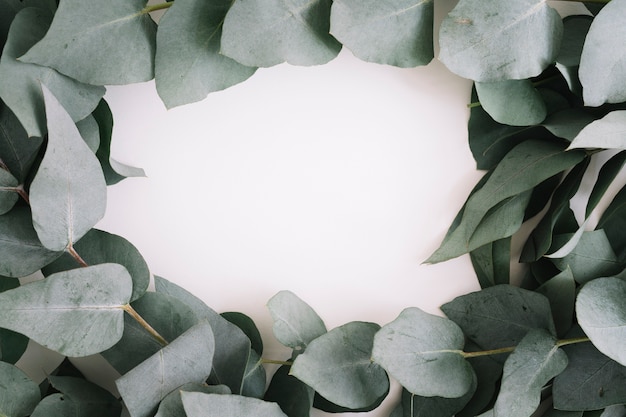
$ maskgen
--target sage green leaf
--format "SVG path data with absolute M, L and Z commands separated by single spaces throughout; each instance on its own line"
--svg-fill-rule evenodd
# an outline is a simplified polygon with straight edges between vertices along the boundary
M 603 196 L 619 173 L 626 162 L 626 151 L 622 151 L 612 157 L 603 165 L 598 174 L 598 177 L 589 197 L 585 212 L 585 218 L 589 218 L 593 211 L 597 206 Z
M 221 316 L 241 329 L 246 335 L 250 339 L 251 347 L 257 354 L 262 355 L 263 351 L 263 342 L 260 333 L 253 320 L 248 316 L 242 313 L 236 312 L 225 312 L 220 314 Z
M 273 332 L 278 341 L 284 345 L 293 349 L 300 350 L 304 350 L 311 341 L 319 337 L 327 332 L 326 326 L 322 320 L 311 307 L 293 293 L 288 291 L 281 291 L 269 300 L 267 306 L 272 317 L 273 321 Z
M 624 347 L 626 339 L 626 306 L 624 302 L 626 295 L 626 281 L 615 278 L 600 278 L 587 283 L 579 292 L 576 303 L 576 313 L 580 326 L 598 350 L 621 365 L 626 366 L 626 351 Z
M 239 417 L 244 416 L 267 417 L 286 417 L 277 404 L 266 402 L 253 398 L 235 395 L 231 395 L 209 394 L 193 392 L 182 392 L 181 395 L 184 408 L 187 417 L 205 417 L 207 410 L 213 410 L 213 412 L 221 417 Z
M 215 336 L 215 351 L 213 361 L 213 369 L 209 381 L 216 386 L 220 384 L 227 385 L 235 395 L 240 392 L 248 362 L 251 346 L 250 340 L 240 328 L 223 318 L 199 299 L 187 291 L 173 283 L 163 278 L 155 276 L 155 288 L 157 292 L 166 294 L 179 299 L 191 308 L 198 320 L 208 320 Z
M 510 275 L 511 242 L 511 238 L 509 237 L 489 243 L 470 252 L 471 261 L 481 287 L 482 288 L 500 284 L 508 284 Z
M 495 397 L 499 388 L 499 384 L 502 374 L 503 364 L 489 356 L 479 356 L 467 359 L 476 374 L 477 382 L 476 388 L 471 398 L 467 403 L 464 408 L 456 413 L 456 417 L 474 417 L 495 401 Z M 472 352 L 482 350 L 472 342 L 467 340 L 465 348 L 465 352 Z
M 622 81 L 626 75 L 626 52 L 620 46 L 626 42 L 626 29 L 623 18 L 626 12 L 626 4 L 617 0 L 606 5 L 594 19 L 585 40 L 580 62 L 579 76 L 583 87 L 583 97 L 586 106 L 598 106 L 604 103 L 618 103 L 626 100 L 626 86 Z
M 49 417 L 57 416 L 62 417 L 66 416 L 79 417 L 107 417 L 120 415 L 122 408 L 121 402 L 110 393 L 104 389 L 82 378 L 53 376 L 49 376 L 48 378 L 53 387 L 63 395 L 58 400 L 50 402 L 44 409 L 39 405 L 36 410 L 37 414 L 33 413 L 34 416 L 39 415 L 45 417 L 49 407 L 55 410 L 56 414 L 51 413 L 47 415 Z
M 62 106 L 47 88 L 42 85 L 48 121 L 48 144 L 42 161 L 30 187 L 30 200 L 34 227 L 40 240 L 45 247 L 55 251 L 61 251 L 71 246 L 90 230 L 104 215 L 106 207 L 106 185 L 99 162 L 81 137 L 76 126 Z
M 407 308 L 393 321 L 382 328 L 375 336 L 372 359 L 384 368 L 410 392 L 419 396 L 432 397 L 456 398 L 464 396 L 471 388 L 475 375 L 470 365 L 464 358 L 462 351 L 465 339 L 462 330 L 451 320 L 429 314 L 417 308 Z
M 133 292 L 130 301 L 135 301 L 145 293 L 150 280 L 150 273 L 147 264 L 135 246 L 122 237 L 96 229 L 90 229 L 73 247 L 87 264 L 92 265 L 104 263 L 115 263 L 123 265 L 129 272 L 133 280 Z M 42 272 L 46 275 L 57 272 L 81 267 L 74 258 L 66 253 L 54 262 L 42 268 Z
M 92 115 L 89 115 L 85 118 L 77 122 L 76 125 L 82 138 L 84 139 L 91 151 L 95 154 L 99 146 L 100 139 L 99 134 L 99 127 L 96 120 L 94 119 Z
M 454 300 L 441 306 L 442 311 L 462 329 L 464 334 L 482 349 L 494 349 L 513 346 L 517 345 L 530 330 L 537 328 L 548 330 L 551 334 L 555 334 L 549 301 L 546 297 L 535 292 L 508 285 L 498 285 L 455 298 Z
M 103 264 L 54 274 L 44 280 L 34 282 L 0 294 L 0 326 L 23 334 L 46 347 L 68 356 L 85 356 L 103 351 L 113 345 L 121 338 L 123 329 L 123 306 L 128 303 L 132 289 L 131 278 L 123 266 L 115 264 Z
M 372 0 L 337 0 L 332 3 L 330 29 L 330 33 L 353 53 L 357 57 L 365 61 L 402 67 L 413 67 L 427 64 L 434 58 L 433 35 L 434 0 L 405 0 L 393 2 L 383 2 Z
M 77 406 L 71 400 L 66 400 L 62 394 L 58 393 L 49 395 L 42 399 L 37 405 L 30 417 L 59 417 L 74 416 L 78 415 Z
M 221 0 L 217 2 L 209 2 L 201 0 L 178 0 L 160 20 L 157 36 L 157 46 L 155 64 L 155 78 L 157 91 L 167 108 L 183 105 L 204 99 L 209 93 L 222 90 L 244 81 L 253 75 L 257 68 L 241 65 L 236 61 L 220 53 L 220 43 L 223 21 L 232 2 L 228 0 Z
M 552 261 L 560 270 L 564 270 L 568 267 L 571 268 L 575 280 L 580 283 L 584 283 L 596 278 L 601 277 L 613 276 L 623 269 L 622 263 L 618 261 L 614 252 L 605 234 L 604 230 L 584 231 L 578 243 L 572 251 L 564 257 L 559 259 L 553 259 Z M 571 235 L 560 235 L 555 237 L 554 246 L 559 247 L 570 239 Z
M 548 298 L 555 324 L 556 331 L 558 336 L 564 336 L 571 327 L 573 323 L 574 310 L 575 306 L 576 288 L 576 284 L 571 269 L 568 267 L 562 272 L 541 285 L 536 291 Z
M 586 126 L 574 139 L 570 145 L 569 149 L 583 148 L 626 149 L 626 110 L 617 110 L 609 113 L 601 119 L 593 122 Z
M 552 408 L 553 409 L 548 409 L 543 415 L 543 417 L 583 417 L 583 411 L 567 411 L 559 410 Z
M 541 397 L 541 390 L 546 383 L 564 370 L 568 362 L 567 356 L 558 346 L 553 336 L 543 329 L 533 329 L 526 335 L 505 362 L 500 392 L 494 406 L 494 417 L 528 417 L 536 410 L 540 403 Z
M 309 417 L 313 402 L 315 391 L 310 387 L 295 377 L 289 374 L 290 366 L 283 365 L 273 375 L 268 388 L 265 394 L 264 400 L 277 403 L 285 414 L 290 417 Z
M 539 92 L 535 88 L 530 80 L 526 79 L 519 80 L 507 80 L 495 82 L 476 82 L 475 86 L 482 108 L 497 122 L 503 124 L 515 126 L 527 126 L 541 123 L 546 118 L 547 112 L 547 108 Z
M 585 111 L 585 110 L 577 108 L 568 108 L 554 113 L 547 117 L 542 124 L 549 132 L 558 137 L 573 141 L 585 127 L 596 120 L 596 118 Z
M 210 393 L 226 395 L 231 394 L 230 389 L 224 385 L 210 386 L 205 384 L 191 383 L 183 385 L 170 393 L 162 400 L 159 406 L 155 417 L 187 417 L 185 413 L 181 396 L 181 392 L 195 392 Z
M 260 354 L 251 349 L 240 391 L 241 395 L 248 397 L 252 397 L 261 399 L 264 395 L 266 386 L 266 374 Z
M 12 277 L 24 277 L 37 271 L 60 256 L 62 252 L 51 251 L 45 248 L 38 239 L 37 234 L 33 227 L 31 217 L 31 213 L 29 209 L 24 207 L 16 207 L 8 213 L 0 217 L 0 251 L 2 254 L 0 261 L 0 275 Z
M 558 54 L 563 28 L 559 14 L 542 0 L 522 0 L 511 3 L 497 0 L 484 0 L 478 3 L 471 0 L 461 0 L 443 21 L 440 30 L 440 42 L 441 50 L 439 58 L 451 71 L 463 77 L 483 82 L 501 81 L 507 79 L 524 79 L 539 75 L 548 65 L 552 64 Z
M 9 30 L 9 28 L 15 16 L 21 8 L 21 3 L 17 0 L 0 0 L 0 53 L 4 46 Z
M 100 162 L 105 178 L 107 185 L 112 185 L 117 183 L 127 177 L 145 177 L 145 173 L 142 169 L 122 164 L 118 162 L 110 157 L 110 150 L 113 126 L 113 118 L 109 107 L 105 100 L 102 100 L 94 111 L 93 116 L 96 120 L 99 127 L 100 145 L 96 154 L 97 157 Z
M 142 297 L 130 304 L 139 315 L 147 321 L 165 340 L 172 341 L 199 322 L 192 310 L 181 301 L 171 296 L 162 293 L 146 292 Z M 162 347 L 139 323 L 127 314 L 124 318 L 124 331 L 120 340 L 108 350 L 100 353 L 119 373 L 124 374 L 159 351 Z
M 578 67 L 580 63 L 580 59 L 587 34 L 593 21 L 593 17 L 584 15 L 567 16 L 563 20 L 563 36 L 558 56 L 556 58 L 556 62 L 567 67 Z
M 626 417 L 626 405 L 621 404 L 619 405 L 615 405 L 607 407 L 600 415 L 600 417 Z
M 126 84 L 147 81 L 153 78 L 156 29 L 156 25 L 144 9 L 146 0 L 112 0 L 105 3 L 97 0 L 64 0 L 59 6 L 49 30 L 43 38 L 19 59 L 21 61 L 53 68 L 62 73 L 81 82 L 94 85 L 109 85 Z
M 22 357 L 28 345 L 29 339 L 23 335 L 6 329 L 0 329 L 0 360 L 3 362 L 14 364 Z M 2 292 L 19 287 L 20 283 L 18 279 L 0 276 L 0 292 Z
M 203 321 L 188 330 L 176 339 L 116 381 L 116 385 L 122 397 L 131 417 L 143 417 L 151 416 L 155 413 L 160 402 L 167 394 L 184 384 L 193 382 L 200 383 L 206 380 L 210 373 L 214 350 L 214 337 L 209 322 Z
M 0 215 L 3 215 L 10 211 L 18 200 L 19 196 L 17 192 L 18 181 L 11 173 L 4 169 L 0 168 Z
M 464 396 L 457 398 L 429 397 L 424 397 L 413 394 L 405 389 L 402 390 L 401 399 L 401 403 L 403 410 L 407 410 L 406 417 L 452 417 L 466 405 L 471 398 L 476 388 L 476 379 L 469 391 Z
M 563 410 L 597 410 L 611 405 L 623 403 L 626 396 L 626 368 L 601 353 L 590 343 L 580 343 L 563 347 L 569 359 L 569 363 L 566 369 L 555 378 L 553 385 L 553 398 L 555 408 Z
M 48 12 L 38 8 L 27 8 L 18 13 L 11 27 L 10 33 L 0 61 L 0 96 L 16 115 L 27 132 L 29 136 L 43 137 L 46 131 L 46 117 L 40 83 L 45 84 L 54 94 L 68 111 L 74 121 L 79 121 L 91 113 L 106 90 L 102 87 L 86 85 L 60 74 L 54 70 L 45 66 L 35 65 L 17 59 L 25 53 L 43 37 L 50 24 L 51 16 Z M 81 57 L 79 61 L 85 61 L 85 57 Z M 71 65 L 76 65 L 72 60 Z
M 26 132 L 14 114 L 4 103 L 0 101 L 0 155 L 2 155 L 2 161 L 11 173 L 20 183 L 24 182 L 42 144 L 42 138 L 29 138 Z
M 597 229 L 603 229 L 607 237 L 619 260 L 623 260 L 626 256 L 626 235 L 622 232 L 626 226 L 626 186 L 622 188 L 613 199 L 602 215 L 598 222 Z
M 41 398 L 38 386 L 23 372 L 13 365 L 4 362 L 0 362 L 0 415 L 10 417 L 21 417 L 30 415 L 33 410 Z
M 317 391 L 314 396 L 313 403 L 313 408 L 327 413 L 331 413 L 335 414 L 340 413 L 357 413 L 368 412 L 374 410 L 380 406 L 382 402 L 386 399 L 388 393 L 383 394 L 375 401 L 371 403 L 366 406 L 358 408 L 354 408 L 346 407 L 336 404 L 328 400 L 321 395 Z
M 331 0 L 238 0 L 233 3 L 224 20 L 220 52 L 244 65 L 252 67 L 269 67 L 284 62 L 294 65 L 302 65 L 306 66 L 324 64 L 335 58 L 341 48 L 341 44 L 329 34 Z
M 310 386 L 327 400 L 342 407 L 357 409 L 368 406 L 387 394 L 389 389 L 389 381 L 384 369 L 371 360 L 374 335 L 381 328 L 377 324 L 362 322 L 352 322 L 336 328 L 310 342 L 305 352 L 297 356 L 291 368 L 291 374 Z

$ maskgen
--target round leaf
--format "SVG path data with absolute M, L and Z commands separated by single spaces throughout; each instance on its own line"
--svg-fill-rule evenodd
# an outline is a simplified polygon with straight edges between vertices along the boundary
M 30 415 L 33 410 L 41 398 L 39 388 L 26 374 L 13 365 L 4 362 L 0 362 L 0 415 L 10 417 L 21 417 Z
M 582 129 L 578 135 L 574 139 L 570 145 L 569 149 L 580 148 L 589 148 L 626 149 L 626 110 L 617 110 L 609 113 L 601 119 L 592 122 Z
M 508 80 L 504 81 L 487 83 L 479 82 L 475 83 L 478 97 L 483 108 L 498 123 L 515 126 L 526 126 L 538 124 L 544 120 L 547 114 L 547 108 L 540 94 L 533 86 L 530 80 Z
M 274 336 L 284 345 L 297 350 L 305 349 L 310 342 L 327 332 L 326 328 L 322 320 L 311 307 L 294 294 L 288 291 L 281 291 L 269 300 L 267 305 L 273 320 L 273 328 Z
M 219 417 L 239 417 L 244 416 L 267 417 L 286 417 L 277 404 L 273 403 L 265 402 L 261 400 L 235 395 L 210 394 L 194 392 L 182 392 L 181 395 L 184 408 L 187 417 L 206 417 L 208 410 L 214 410 L 219 411 Z

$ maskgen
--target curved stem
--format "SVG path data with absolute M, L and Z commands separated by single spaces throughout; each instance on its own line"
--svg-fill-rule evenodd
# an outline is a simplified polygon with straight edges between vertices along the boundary
M 172 6 L 174 2 L 170 2 L 162 3 L 150 6 L 147 6 L 142 9 L 140 13 L 143 14 L 147 14 L 156 11 L 166 9 Z
M 261 361 L 261 363 L 266 364 L 273 364 L 290 366 L 294 363 L 291 361 L 284 361 L 274 360 L 262 358 Z
M 81 267 L 85 267 L 89 266 L 83 259 L 76 251 L 71 244 L 67 247 L 67 252 L 76 260 Z
M 168 345 L 168 342 L 142 317 L 139 314 L 130 304 L 123 305 L 123 310 L 125 311 L 134 319 L 159 343 L 163 346 Z
M 18 195 L 29 205 L 30 205 L 29 195 L 28 194 L 24 189 L 23 184 L 22 184 L 15 188 Z
M 512 346 L 513 347 L 507 347 L 496 349 L 482 351 L 472 352 L 462 352 L 462 356 L 467 359 L 477 357 L 495 355 L 505 353 L 509 353 L 514 351 L 516 347 Z M 556 346 L 560 347 L 573 344 L 588 342 L 591 340 L 587 337 L 579 337 L 581 338 L 564 339 L 556 341 Z

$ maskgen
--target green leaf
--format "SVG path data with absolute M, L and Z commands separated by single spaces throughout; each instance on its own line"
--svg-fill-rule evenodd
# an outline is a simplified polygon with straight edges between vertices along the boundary
M 580 326 L 599 351 L 626 367 L 626 351 L 624 347 L 626 340 L 626 306 L 623 301 L 626 297 L 626 281 L 615 278 L 600 278 L 587 283 L 579 292 L 576 303 L 576 312 Z
M 57 413 L 56 416 L 89 417 L 107 417 L 119 415 L 122 410 L 121 402 L 110 393 L 104 389 L 82 378 L 50 376 L 48 378 L 53 387 L 63 395 L 59 400 L 63 404 L 57 404 L 56 407 L 62 407 L 68 411 L 64 414 Z M 45 410 L 41 410 L 38 405 L 37 411 L 41 417 L 46 416 Z
M 42 161 L 30 187 L 30 200 L 34 227 L 43 245 L 51 250 L 60 251 L 70 247 L 91 229 L 104 215 L 106 207 L 106 184 L 98 160 L 85 143 L 72 120 L 62 106 L 47 88 L 42 85 L 48 121 L 48 145 Z
M 132 289 L 131 279 L 124 267 L 114 264 L 103 264 L 54 274 L 44 280 L 31 283 L 12 290 L 0 293 L 0 326 L 23 334 L 46 347 L 68 356 L 84 356 L 100 352 L 115 344 L 122 337 L 123 325 L 123 306 L 128 303 Z
M 464 334 L 482 349 L 494 349 L 513 346 L 517 345 L 530 330 L 537 328 L 548 330 L 551 334 L 555 334 L 550 306 L 547 298 L 540 294 L 509 285 L 498 285 L 455 298 L 454 300 L 441 306 L 442 311 L 452 320 L 460 326 Z
M 477 386 L 470 400 L 463 409 L 456 413 L 456 417 L 474 417 L 495 401 L 495 397 L 499 388 L 499 384 L 502 374 L 503 364 L 489 356 L 479 356 L 467 359 L 471 365 L 477 377 Z M 472 352 L 482 350 L 472 342 L 468 341 L 465 348 L 465 352 Z
M 294 65 L 314 65 L 325 64 L 336 57 L 342 45 L 329 34 L 331 0 L 298 0 L 294 1 L 278 0 L 236 0 L 227 13 L 223 26 L 220 52 L 244 65 L 254 67 L 269 67 L 284 62 Z
M 310 342 L 305 352 L 299 355 L 295 360 L 291 370 L 291 374 L 313 388 L 327 400 L 342 407 L 357 409 L 366 407 L 387 395 L 389 388 L 389 381 L 385 371 L 371 360 L 374 335 L 381 328 L 376 323 L 352 322 L 336 328 Z
M 0 360 L 3 362 L 14 364 L 22 357 L 28 345 L 29 339 L 24 335 L 5 329 L 0 329 Z M 20 285 L 19 281 L 20 280 L 6 277 L 0 277 L 0 292 L 2 292 L 19 287 Z
M 547 108 L 540 93 L 535 88 L 530 80 L 525 79 L 519 80 L 507 80 L 495 82 L 476 82 L 475 86 L 482 108 L 497 122 L 503 124 L 515 126 L 526 126 L 538 124 L 546 118 L 547 114 Z
M 196 325 L 116 381 L 116 385 L 132 417 L 146 417 L 154 414 L 160 402 L 166 395 L 182 385 L 191 382 L 200 383 L 206 380 L 210 373 L 214 350 L 214 337 L 209 323 L 204 321 Z
M 402 67 L 413 67 L 427 64 L 434 58 L 433 37 L 434 0 L 405 0 L 393 2 L 382 2 L 374 0 L 335 0 L 332 5 L 331 14 L 330 33 L 345 46 L 352 51 L 355 56 L 365 61 Z
M 242 313 L 236 312 L 225 312 L 220 314 L 224 318 L 238 327 L 243 331 L 250 340 L 252 349 L 259 355 L 262 355 L 263 351 L 263 342 L 260 333 L 253 320 L 248 316 Z
M 596 120 L 596 118 L 585 111 L 585 110 L 577 108 L 568 108 L 556 112 L 547 117 L 542 124 L 547 130 L 555 136 L 565 139 L 569 141 L 573 141 L 585 127 Z
M 310 387 L 295 377 L 289 374 L 290 366 L 282 365 L 274 374 L 265 395 L 264 400 L 278 403 L 282 411 L 289 417 L 309 417 L 313 403 L 315 391 Z
M 257 398 L 263 398 L 266 386 L 266 374 L 260 354 L 251 349 L 240 391 L 241 395 Z
M 494 406 L 494 417 L 528 417 L 536 410 L 540 403 L 541 397 L 541 390 L 546 383 L 564 370 L 568 362 L 567 356 L 558 346 L 553 336 L 543 329 L 533 329 L 526 335 L 505 362 L 500 392 Z
M 205 384 L 191 383 L 183 385 L 170 393 L 162 400 L 159 406 L 155 417 L 187 417 L 184 410 L 181 394 L 183 392 L 195 392 L 219 394 L 226 395 L 231 394 L 230 389 L 224 385 L 210 386 Z
M 17 178 L 20 183 L 24 182 L 35 159 L 38 153 L 42 143 L 42 138 L 29 138 L 26 132 L 14 114 L 5 104 L 0 101 L 0 155 L 2 155 L 2 161 L 6 166 L 13 176 Z
M 622 81 L 626 75 L 626 51 L 621 47 L 626 41 L 626 28 L 623 18 L 626 12 L 626 4 L 618 0 L 606 5 L 594 19 L 585 40 L 580 62 L 579 76 L 583 87 L 583 94 L 585 105 L 590 106 L 598 106 L 604 103 L 617 103 L 626 100 L 626 86 Z
M 465 406 L 472 396 L 476 388 L 476 383 L 475 379 L 472 388 L 463 396 L 458 398 L 426 397 L 418 396 L 405 389 L 402 390 L 401 403 L 403 410 L 407 410 L 406 417 L 452 417 Z
M 231 395 L 209 394 L 193 392 L 182 392 L 181 395 L 184 408 L 187 417 L 205 417 L 207 410 L 214 410 L 219 413 L 219 417 L 239 417 L 244 416 L 267 417 L 286 417 L 277 404 L 265 402 L 261 400 L 235 395 Z
M 617 110 L 609 113 L 601 119 L 593 122 L 588 125 L 575 137 L 570 146 L 569 149 L 583 148 L 626 149 L 626 110 Z
M 559 259 L 553 259 L 552 261 L 560 270 L 564 270 L 568 267 L 571 268 L 575 280 L 580 283 L 585 283 L 595 278 L 615 275 L 623 269 L 622 263 L 618 261 L 603 229 L 594 231 L 583 232 L 578 243 L 572 251 L 564 257 Z M 570 239 L 571 235 L 560 235 L 555 237 L 554 246 L 559 247 Z
M 146 0 L 112 0 L 105 2 L 94 0 L 64 0 L 59 6 L 49 30 L 43 38 L 19 59 L 21 61 L 53 68 L 60 72 L 81 82 L 96 85 L 109 85 L 126 84 L 151 80 L 154 75 L 154 62 L 156 25 L 144 10 Z
M 104 263 L 115 263 L 123 265 L 129 272 L 133 280 L 133 290 L 131 301 L 136 300 L 144 294 L 150 281 L 150 273 L 147 264 L 135 246 L 122 237 L 96 229 L 92 229 L 75 244 L 74 248 L 88 265 L 92 265 Z M 41 269 L 45 275 L 80 267 L 76 260 L 69 254 L 65 254 L 54 262 Z
M 583 49 L 586 36 L 593 21 L 593 17 L 581 15 L 566 16 L 563 20 L 563 36 L 556 62 L 564 66 L 571 67 L 578 67 L 580 63 L 580 59 Z
M 31 217 L 31 213 L 29 209 L 24 207 L 17 207 L 8 213 L 0 217 L 0 251 L 2 254 L 0 261 L 0 275 L 12 277 L 25 277 L 37 271 L 60 256 L 61 252 L 50 251 L 41 244 L 33 227 Z
M 622 232 L 626 226 L 626 187 L 623 187 L 613 199 L 602 215 L 598 222 L 597 229 L 604 230 L 605 234 L 618 258 L 623 260 L 626 256 L 626 235 Z
M 139 315 L 143 318 L 164 338 L 169 341 L 174 340 L 199 322 L 192 310 L 181 301 L 171 296 L 162 293 L 146 292 L 142 297 L 130 304 Z M 124 331 L 121 339 L 113 347 L 100 353 L 119 373 L 124 374 L 160 350 L 162 346 L 135 320 L 127 314 L 124 319 Z
M 38 386 L 23 372 L 13 365 L 4 362 L 0 362 L 0 415 L 10 417 L 21 417 L 30 415 L 33 410 L 41 398 Z
M 603 196 L 619 173 L 626 162 L 626 151 L 622 151 L 612 157 L 603 165 L 598 174 L 598 177 L 589 197 L 585 212 L 585 218 L 589 218 L 593 211 L 597 206 Z
M 550 303 L 552 315 L 554 319 L 557 335 L 562 336 L 570 329 L 573 323 L 574 310 L 575 306 L 576 288 L 576 284 L 571 269 L 568 267 L 562 272 L 549 280 L 539 287 L 536 291 L 541 294 L 547 297 Z
M 482 288 L 500 284 L 508 284 L 510 275 L 511 242 L 511 238 L 509 237 L 489 243 L 470 252 L 471 261 L 481 287 Z
M 178 0 L 159 21 L 155 67 L 156 88 L 165 105 L 169 108 L 194 102 L 204 99 L 209 93 L 222 90 L 246 80 L 254 74 L 256 68 L 242 65 L 227 56 L 220 54 L 220 43 L 223 21 L 232 2 L 228 0 L 221 0 L 217 2 L 209 2 L 201 0 Z
M 10 211 L 18 200 L 19 196 L 17 192 L 18 181 L 11 173 L 4 169 L 0 167 L 0 215 L 3 215 Z
M 512 3 L 495 0 L 484 0 L 480 2 L 469 0 L 461 0 L 443 21 L 440 30 L 440 42 L 441 50 L 439 58 L 451 71 L 463 77 L 483 82 L 491 82 L 509 79 L 524 79 L 538 75 L 549 65 L 553 63 L 558 53 L 563 29 L 560 15 L 543 0 L 520 0 Z
M 76 123 L 76 127 L 77 127 L 81 136 L 85 141 L 90 149 L 95 155 L 99 146 L 100 139 L 99 134 L 99 127 L 96 120 L 92 115 L 88 115 L 87 117 L 80 121 Z
M 89 115 L 105 92 L 103 87 L 92 86 L 81 83 L 65 76 L 46 66 L 34 65 L 18 59 L 21 55 L 25 53 L 44 36 L 50 24 L 51 16 L 48 12 L 41 9 L 31 8 L 26 8 L 19 13 L 12 24 L 8 40 L 0 60 L 0 96 L 16 115 L 27 132 L 29 136 L 43 137 L 46 131 L 46 116 L 44 106 L 44 99 L 41 91 L 40 84 L 44 84 L 52 91 L 69 113 L 74 121 L 78 121 Z M 86 61 L 84 55 L 79 61 Z M 75 61 L 71 61 L 71 65 L 75 65 Z
M 33 411 L 30 417 L 57 417 L 74 416 L 79 415 L 78 412 L 77 407 L 72 401 L 66 400 L 62 394 L 58 393 L 49 395 L 42 399 Z
M 313 403 L 313 408 L 327 413 L 357 413 L 368 412 L 373 410 L 379 407 L 386 398 L 386 394 L 380 397 L 375 401 L 371 403 L 366 406 L 359 408 L 353 408 L 341 406 L 334 403 L 328 400 L 318 393 L 316 392 L 314 396 Z
M 555 378 L 553 386 L 554 407 L 563 410 L 597 410 L 611 405 L 624 403 L 626 396 L 626 367 L 622 366 L 601 353 L 590 343 L 582 343 L 563 347 L 569 359 L 569 363 L 566 369 Z
M 621 405 L 614 405 L 606 408 L 599 417 L 626 417 L 626 405 L 619 404 Z
M 286 346 L 296 350 L 304 350 L 311 341 L 328 332 L 322 320 L 311 307 L 293 293 L 288 291 L 281 291 L 269 300 L 267 306 L 272 317 L 273 321 L 273 333 L 277 340 Z
M 432 397 L 456 398 L 464 396 L 470 389 L 475 377 L 473 370 L 463 356 L 464 336 L 460 328 L 450 320 L 429 314 L 417 308 L 407 308 L 393 321 L 382 328 L 375 336 L 372 359 L 384 368 L 410 392 L 419 396 Z

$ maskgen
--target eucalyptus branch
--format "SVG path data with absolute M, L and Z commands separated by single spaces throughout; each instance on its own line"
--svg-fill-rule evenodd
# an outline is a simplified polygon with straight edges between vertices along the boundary
M 29 195 L 28 194 L 24 189 L 23 184 L 20 184 L 19 186 L 15 188 L 15 192 L 29 205 L 30 205 Z
M 497 355 L 497 354 L 510 353 L 515 350 L 516 346 L 507 347 L 489 350 L 473 352 L 462 352 L 462 355 L 465 359 L 477 357 Z M 560 347 L 568 345 L 586 342 L 591 340 L 587 337 L 579 337 L 581 338 L 564 339 L 556 341 L 556 346 Z
M 167 9 L 172 6 L 174 2 L 170 2 L 162 3 L 158 4 L 144 7 L 145 8 L 141 10 L 140 14 L 147 14 L 156 11 Z
M 262 358 L 261 361 L 262 364 L 273 364 L 290 366 L 293 365 L 293 361 L 286 361 L 274 360 L 270 359 Z
M 169 345 L 168 344 L 167 340 L 160 335 L 140 314 L 129 304 L 123 305 L 123 310 L 125 311 L 134 319 L 159 343 L 163 346 Z
M 84 260 L 76 251 L 72 245 L 71 243 L 70 243 L 67 248 L 67 252 L 76 260 L 81 267 L 87 267 L 89 266 Z

